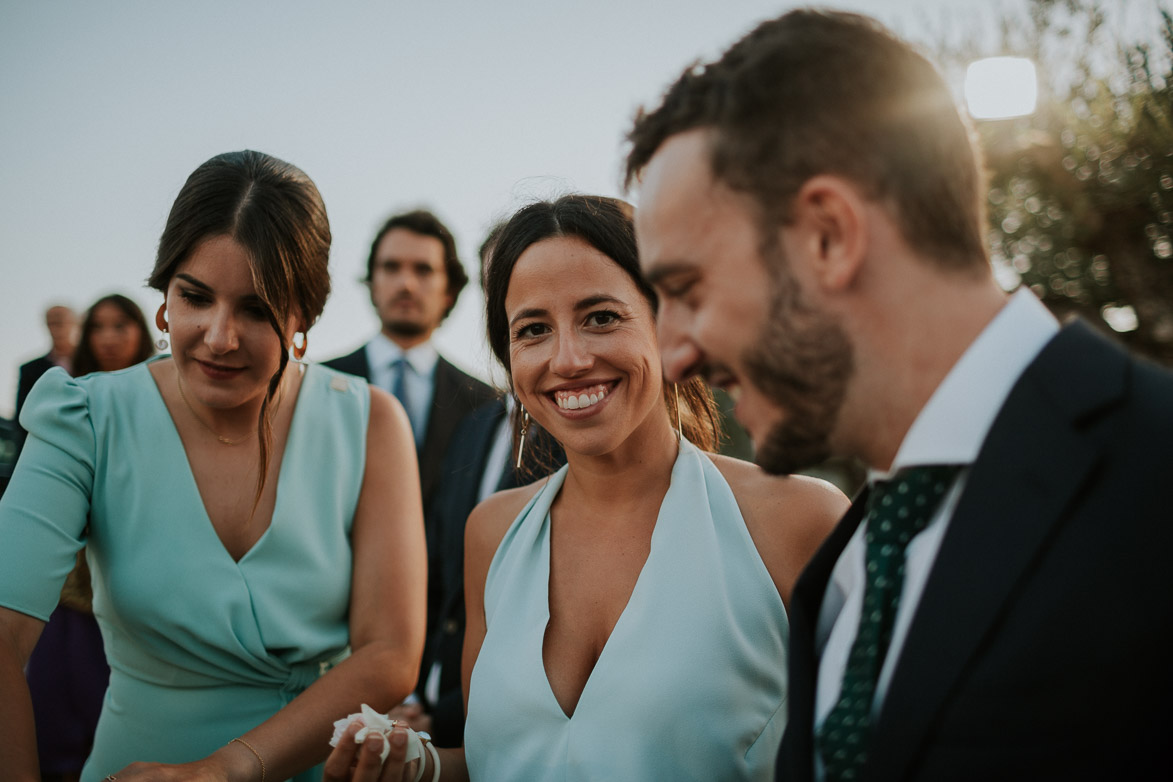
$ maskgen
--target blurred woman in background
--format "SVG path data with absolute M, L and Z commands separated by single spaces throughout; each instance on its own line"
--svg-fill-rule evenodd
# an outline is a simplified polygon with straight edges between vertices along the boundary
M 72 359 L 72 373 L 75 378 L 97 371 L 109 372 L 124 369 L 146 360 L 156 352 L 144 314 L 134 301 L 120 294 L 111 294 L 101 298 L 91 306 L 82 322 L 80 339 Z

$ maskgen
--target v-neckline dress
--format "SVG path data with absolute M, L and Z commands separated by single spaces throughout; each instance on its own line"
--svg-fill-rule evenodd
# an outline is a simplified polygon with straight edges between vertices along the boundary
M 465 738 L 466 757 L 473 782 L 623 779 L 656 780 L 772 780 L 774 759 L 785 723 L 787 618 L 781 598 L 749 534 L 730 487 L 708 456 L 683 440 L 653 532 L 650 551 L 632 593 L 586 683 L 572 716 L 567 717 L 550 687 L 543 659 L 543 639 L 549 619 L 550 509 L 569 469 L 563 466 L 532 499 L 505 534 L 487 573 L 484 598 L 487 629 L 471 678 Z
M 364 469 L 369 392 L 363 381 L 313 364 L 307 368 L 292 419 L 279 474 L 275 506 L 269 528 L 239 560 L 234 560 L 210 522 L 180 438 L 147 365 L 74 379 L 61 372 L 48 372 L 25 403 L 28 446 L 0 508 L 0 538 L 7 544 L 0 556 L 0 605 L 46 619 L 77 547 L 86 542 L 94 583 L 94 607 L 112 672 L 93 749 L 81 779 L 94 782 L 134 761 L 185 762 L 203 757 L 270 717 L 348 653 L 348 612 L 352 563 L 350 532 Z M 320 767 L 296 778 L 320 781 Z

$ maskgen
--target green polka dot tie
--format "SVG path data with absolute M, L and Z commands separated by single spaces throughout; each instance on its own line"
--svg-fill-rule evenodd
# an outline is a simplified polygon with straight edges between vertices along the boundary
M 859 627 L 848 657 L 839 698 L 819 731 L 819 750 L 823 759 L 828 782 L 856 779 L 867 758 L 867 741 L 876 686 L 889 644 L 904 578 L 905 550 L 910 539 L 925 528 L 960 468 L 952 464 L 902 469 L 892 480 L 875 484 L 867 501 L 866 554 L 866 581 Z

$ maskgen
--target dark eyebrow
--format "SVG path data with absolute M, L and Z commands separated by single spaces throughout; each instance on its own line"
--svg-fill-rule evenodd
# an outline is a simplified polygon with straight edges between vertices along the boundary
M 609 303 L 617 304 L 626 306 L 625 302 L 615 297 L 603 294 L 596 294 L 596 295 L 585 298 L 576 303 L 576 309 L 580 310 L 590 308 L 600 304 Z
M 215 293 L 209 285 L 190 275 L 185 273 L 177 273 L 175 276 L 196 287 L 209 294 Z M 241 302 L 248 304 L 260 304 L 267 307 L 263 299 L 255 293 L 242 297 Z
M 212 289 L 209 285 L 186 273 L 177 273 L 175 276 L 198 288 L 210 293 Z
M 623 306 L 629 306 L 623 300 L 604 294 L 598 294 L 579 300 L 575 305 L 576 310 L 588 309 L 600 304 L 611 303 Z M 511 326 L 522 319 L 548 316 L 548 310 L 541 308 L 531 308 L 520 311 L 510 321 Z
M 529 308 L 517 313 L 509 322 L 511 326 L 517 322 L 524 319 L 544 316 L 548 314 L 547 310 L 539 308 Z

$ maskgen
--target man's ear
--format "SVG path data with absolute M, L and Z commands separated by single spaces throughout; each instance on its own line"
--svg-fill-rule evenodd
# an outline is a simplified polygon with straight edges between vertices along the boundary
M 834 175 L 818 175 L 808 180 L 800 189 L 793 201 L 791 231 L 797 247 L 809 258 L 808 267 L 814 281 L 826 292 L 837 292 L 847 289 L 855 282 L 866 256 L 868 240 L 867 229 L 868 213 L 865 200 L 856 187 L 847 180 Z

